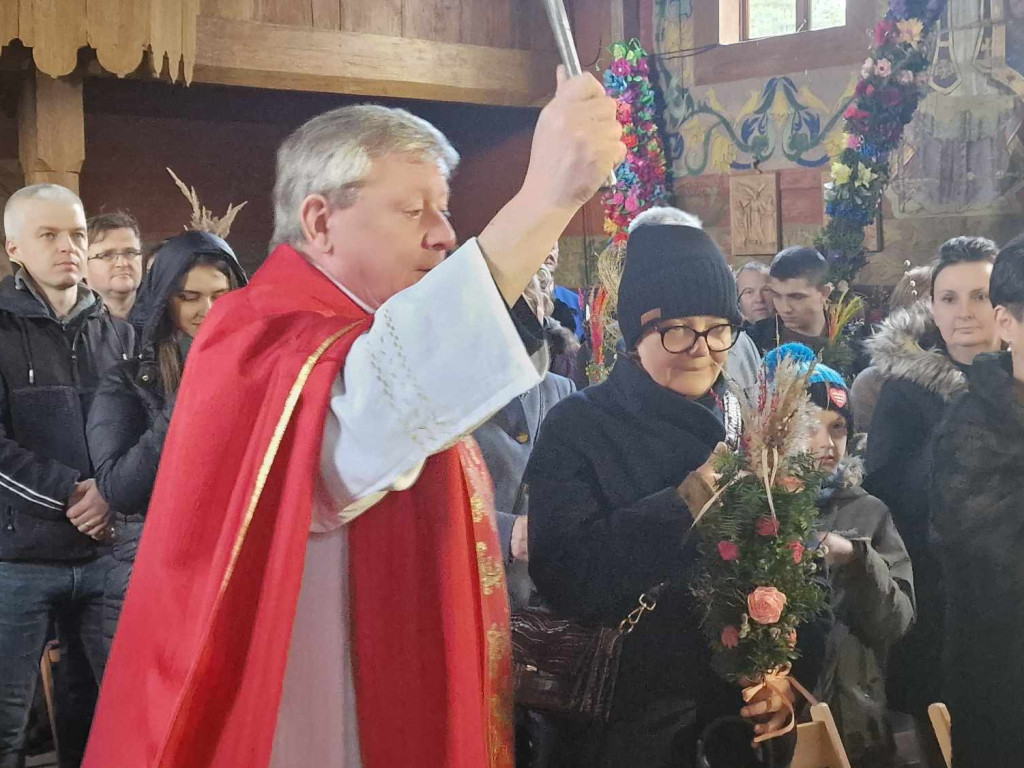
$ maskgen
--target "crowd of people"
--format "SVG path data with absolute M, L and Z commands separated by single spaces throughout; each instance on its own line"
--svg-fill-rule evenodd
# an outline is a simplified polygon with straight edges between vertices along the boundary
M 838 323 L 827 260 L 811 246 L 793 247 L 734 271 L 698 218 L 672 207 L 647 210 L 631 225 L 615 309 L 621 343 L 606 381 L 590 386 L 584 369 L 588 335 L 577 292 L 557 286 L 557 235 L 622 155 L 613 105 L 590 77 L 565 79 L 541 116 L 525 186 L 480 236 L 458 247 L 447 217 L 448 179 L 459 157 L 437 129 L 401 110 L 351 106 L 314 118 L 281 146 L 275 195 L 275 249 L 251 283 L 225 238 L 189 230 L 144 253 L 139 225 L 126 211 L 88 217 L 76 194 L 52 183 L 18 189 L 3 210 L 6 248 L 16 271 L 0 288 L 0 768 L 23 768 L 38 694 L 39 661 L 48 640 L 59 642 L 56 734 L 62 766 L 393 766 L 571 768 L 787 765 L 795 735 L 752 744 L 784 717 L 795 694 L 784 683 L 749 702 L 717 671 L 687 582 L 697 555 L 698 517 L 718 492 L 715 456 L 734 447 L 742 429 L 739 401 L 756 390 L 759 372 L 790 358 L 805 372 L 816 419 L 808 450 L 825 479 L 813 547 L 821 547 L 831 610 L 800 636 L 794 675 L 830 706 L 854 768 L 901 766 L 895 733 L 909 728 L 920 744 L 919 765 L 940 765 L 926 707 L 941 700 L 951 708 L 956 768 L 1015 766 L 1024 747 L 1014 720 L 1024 709 L 1021 635 L 1024 438 L 1024 238 L 1000 247 L 984 237 L 955 237 L 902 280 L 880 325 Z M 507 613 L 539 604 L 568 619 L 615 627 L 656 584 L 659 602 L 625 639 L 608 721 L 570 719 L 511 707 Z

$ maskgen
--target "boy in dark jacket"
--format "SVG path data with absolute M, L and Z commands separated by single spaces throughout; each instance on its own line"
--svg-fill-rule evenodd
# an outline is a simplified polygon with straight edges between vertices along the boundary
M 1019 553 L 1024 545 L 1024 293 L 1024 238 L 1019 237 L 1001 249 L 992 271 L 990 289 L 999 335 L 1012 351 L 978 356 L 967 371 L 969 392 L 952 404 L 934 436 L 931 487 L 932 522 L 937 536 L 948 596 L 944 695 L 952 718 L 953 764 L 960 768 L 1020 765 L 1024 751 L 1024 735 L 1018 718 L 1024 707 L 1024 615 L 1020 609 L 1024 596 L 1024 567 Z
M 888 649 L 909 631 L 915 612 L 913 578 L 910 558 L 885 504 L 859 487 L 864 471 L 859 459 L 847 455 L 847 439 L 854 423 L 849 390 L 839 372 L 817 363 L 809 378 L 811 401 L 818 407 L 816 428 L 809 445 L 822 470 L 829 473 L 820 502 L 819 528 L 826 551 L 825 561 L 832 594 L 834 621 L 826 646 L 825 659 L 815 694 L 830 705 L 853 768 L 883 768 L 894 765 L 895 747 L 887 713 L 885 683 Z M 796 357 L 809 367 L 814 356 L 810 348 L 790 343 L 769 354 L 766 362 L 786 356 Z
M 3 215 L 7 250 L 17 272 L 0 282 L 0 585 L 0 767 L 19 768 L 24 760 L 25 727 L 38 675 L 38 665 L 53 621 L 67 666 L 79 671 L 75 661 L 86 655 L 91 672 L 71 683 L 67 674 L 58 675 L 58 684 L 68 683 L 69 691 L 59 690 L 62 717 L 74 730 L 60 733 L 62 756 L 72 765 L 84 749 L 96 681 L 101 675 L 104 661 L 100 630 L 103 582 L 108 564 L 101 541 L 110 535 L 109 508 L 97 490 L 85 437 L 86 415 L 99 378 L 108 369 L 132 354 L 133 332 L 125 322 L 111 318 L 99 297 L 80 282 L 87 249 L 86 221 L 81 202 L 73 192 L 57 185 L 34 185 L 18 191 L 9 199 Z

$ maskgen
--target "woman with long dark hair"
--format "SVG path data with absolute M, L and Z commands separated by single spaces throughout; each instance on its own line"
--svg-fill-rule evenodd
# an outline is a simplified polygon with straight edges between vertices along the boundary
M 108 653 L 120 614 L 154 483 L 161 453 L 191 343 L 215 300 L 226 293 L 247 283 L 247 278 L 232 250 L 222 238 L 207 232 L 190 231 L 165 241 L 154 254 L 131 317 L 141 340 L 141 354 L 112 370 L 96 393 L 88 419 L 87 438 L 96 467 L 98 489 L 115 514 L 114 565 L 107 576 L 104 611 L 104 637 Z
M 930 442 L 951 403 L 968 388 L 965 373 L 977 355 L 1000 350 L 993 307 L 989 299 L 989 282 L 998 247 L 990 240 L 978 237 L 957 237 L 941 245 L 932 273 L 931 300 L 892 313 L 866 345 L 872 353 L 872 363 L 884 380 L 874 412 L 867 448 L 865 490 L 885 502 L 912 560 L 917 597 L 917 619 L 911 631 L 894 647 L 889 663 L 888 692 L 891 708 L 912 715 L 933 756 L 936 750 L 927 718 L 927 705 L 942 699 L 941 681 L 946 593 L 933 536 L 929 498 Z

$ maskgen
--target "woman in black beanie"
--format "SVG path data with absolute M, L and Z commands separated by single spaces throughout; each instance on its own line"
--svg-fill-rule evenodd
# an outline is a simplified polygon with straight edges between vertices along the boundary
M 530 572 L 544 601 L 561 615 L 614 627 L 637 605 L 639 596 L 665 580 L 671 580 L 656 604 L 624 642 L 609 723 L 555 722 L 558 740 L 550 765 L 560 768 L 687 768 L 697 765 L 697 740 L 708 723 L 720 716 L 741 713 L 740 688 L 715 674 L 685 579 L 696 556 L 695 536 L 687 536 L 693 520 L 713 493 L 712 452 L 739 434 L 738 404 L 723 382 L 722 369 L 740 330 L 735 283 L 723 255 L 708 235 L 698 227 L 666 224 L 641 226 L 630 234 L 618 299 L 618 314 L 627 349 L 606 381 L 559 402 L 544 422 L 526 473 L 532 507 L 529 534 Z M 710 766 L 785 765 L 790 741 L 774 739 L 761 764 L 749 745 L 753 732 L 742 724 L 708 750 Z M 782 707 L 779 701 L 755 705 L 755 712 Z

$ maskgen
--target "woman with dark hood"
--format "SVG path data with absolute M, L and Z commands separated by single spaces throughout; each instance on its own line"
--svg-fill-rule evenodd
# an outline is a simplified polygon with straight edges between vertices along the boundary
M 96 393 L 88 418 L 87 438 L 95 463 L 98 488 L 115 514 L 114 565 L 107 577 L 105 593 L 104 638 L 109 653 L 128 584 L 173 407 L 190 345 L 216 298 L 247 283 L 246 276 L 230 246 L 222 238 L 208 232 L 190 231 L 167 240 L 156 252 L 141 286 L 131 319 L 141 340 L 141 354 L 111 370 Z

